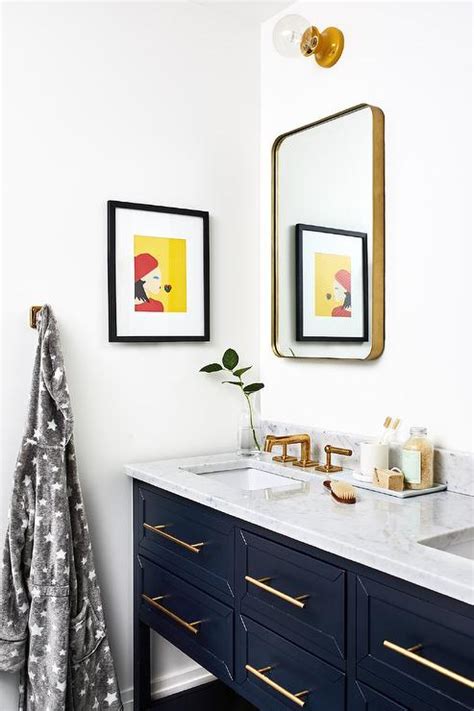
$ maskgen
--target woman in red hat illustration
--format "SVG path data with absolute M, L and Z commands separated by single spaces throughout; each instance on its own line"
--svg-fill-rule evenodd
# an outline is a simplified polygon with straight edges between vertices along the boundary
M 335 307 L 332 311 L 332 317 L 351 317 L 351 276 L 350 272 L 344 269 L 341 269 L 336 272 L 333 290 L 334 290 L 334 298 L 336 302 L 342 302 L 342 304 Z
M 143 253 L 135 256 L 135 311 L 144 312 L 163 312 L 164 308 L 163 303 L 157 298 L 162 290 L 162 281 L 161 270 L 157 259 L 148 253 Z M 171 285 L 165 285 L 163 288 L 168 293 L 171 289 Z

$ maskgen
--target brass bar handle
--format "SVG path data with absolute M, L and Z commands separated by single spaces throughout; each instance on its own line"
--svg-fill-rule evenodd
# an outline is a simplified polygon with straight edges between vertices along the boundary
M 414 652 L 420 650 L 422 647 L 421 643 L 413 646 L 414 647 L 405 648 L 384 639 L 383 645 L 387 648 L 420 664 L 429 668 L 457 682 L 466 686 L 471 689 L 474 689 L 474 680 L 469 679 L 446 668 L 441 666 L 436 663 L 422 657 Z
M 349 449 L 345 448 L 335 447 L 331 445 L 327 445 L 324 450 L 328 453 L 346 456 L 351 456 L 353 452 Z
M 301 609 L 305 608 L 305 603 L 301 601 L 308 598 L 308 595 L 304 595 L 296 597 L 293 597 L 282 592 L 266 584 L 266 581 L 271 580 L 268 578 L 256 579 L 250 576 L 246 575 L 245 580 L 253 585 Z
M 302 691 L 295 694 L 292 693 L 269 678 L 265 676 L 263 672 L 271 670 L 271 666 L 259 670 L 246 663 L 245 669 L 260 680 L 285 697 L 293 702 L 301 708 L 305 706 L 305 700 L 299 698 L 309 693 L 309 690 Z
M 204 544 L 203 542 L 192 544 L 186 542 L 181 540 L 170 534 L 165 532 L 166 525 L 158 525 L 154 526 L 147 523 L 144 523 L 143 525 L 145 529 L 152 531 L 157 534 L 178 545 L 194 553 L 199 553 L 201 549 Z
M 200 625 L 202 621 L 197 621 L 189 623 L 162 605 L 158 601 L 166 596 L 160 596 L 152 598 L 145 594 L 142 594 L 143 599 L 149 604 L 156 608 L 165 615 L 180 625 L 193 634 L 198 634 L 199 630 L 196 626 Z

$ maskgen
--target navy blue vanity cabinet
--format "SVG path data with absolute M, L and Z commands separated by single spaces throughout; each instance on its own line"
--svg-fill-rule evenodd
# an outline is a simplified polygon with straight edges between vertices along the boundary
M 219 591 L 228 597 L 232 597 L 234 568 L 233 561 L 234 526 L 233 519 L 215 513 L 210 510 L 144 485 L 140 484 L 137 491 L 136 522 L 136 531 L 141 550 L 146 551 L 160 562 L 174 570 L 180 570 L 191 580 L 211 592 Z
M 404 690 L 434 707 L 447 711 L 474 708 L 474 690 L 457 678 L 450 677 L 450 672 L 470 680 L 474 680 L 474 618 L 466 617 L 390 586 L 381 584 L 365 577 L 357 577 L 357 664 L 359 670 L 363 670 Z M 424 659 L 434 663 L 440 667 L 436 669 L 423 665 Z M 405 650 L 411 652 L 407 656 Z
M 236 680 L 240 681 L 247 697 L 259 708 L 274 711 L 303 708 L 309 711 L 324 711 L 344 709 L 345 699 L 345 676 L 341 671 L 326 663 L 254 621 L 242 616 L 240 620 L 240 641 L 236 656 Z
M 141 556 L 137 562 L 140 567 L 142 596 L 140 613 L 142 620 L 213 673 L 225 680 L 233 677 L 233 634 L 234 620 L 233 609 Z
M 270 629 L 285 636 L 307 650 L 320 655 L 334 663 L 341 663 L 345 657 L 345 587 L 345 572 L 338 567 L 325 563 L 261 536 L 241 529 L 237 544 L 240 548 L 238 558 L 239 582 L 245 586 L 241 598 L 241 612 L 252 617 Z
M 304 544 L 134 480 L 134 711 L 149 711 L 152 707 L 150 695 L 150 629 L 158 632 L 261 711 L 386 711 L 474 711 L 474 607 Z M 209 711 L 224 711 L 210 706 Z M 422 662 L 435 663 L 434 668 Z

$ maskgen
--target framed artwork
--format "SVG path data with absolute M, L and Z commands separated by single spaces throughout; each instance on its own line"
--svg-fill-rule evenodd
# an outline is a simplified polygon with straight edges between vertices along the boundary
M 108 288 L 109 310 L 109 342 L 156 342 L 209 341 L 209 212 L 116 201 L 108 201 Z
M 354 342 L 368 342 L 368 274 L 367 237 L 365 233 L 301 224 L 296 224 L 296 341 Z

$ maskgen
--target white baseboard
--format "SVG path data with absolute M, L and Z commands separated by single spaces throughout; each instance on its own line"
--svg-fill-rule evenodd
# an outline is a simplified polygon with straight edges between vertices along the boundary
M 196 687 L 212 681 L 216 678 L 205 670 L 198 666 L 183 671 L 153 679 L 151 686 L 152 699 L 154 700 Z M 124 711 L 133 711 L 133 687 L 121 692 Z

